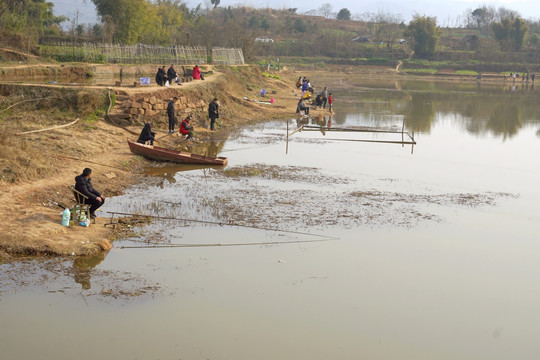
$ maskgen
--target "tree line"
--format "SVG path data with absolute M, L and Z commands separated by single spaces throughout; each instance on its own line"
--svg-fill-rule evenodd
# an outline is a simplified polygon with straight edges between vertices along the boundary
M 95 6 L 101 22 L 90 26 L 80 23 L 79 12 L 71 19 L 53 14 L 53 4 L 44 0 L 3 0 L 0 4 L 0 30 L 34 32 L 40 35 L 59 35 L 83 38 L 99 42 L 127 44 L 143 43 L 147 44 L 168 45 L 241 47 L 248 59 L 254 54 L 259 55 L 269 54 L 349 57 L 376 56 L 382 46 L 402 55 L 413 49 L 415 57 L 430 58 L 437 50 L 443 30 L 438 24 L 435 17 L 415 15 L 407 24 L 401 16 L 380 10 L 376 12 L 352 16 L 348 9 L 343 8 L 335 13 L 330 3 L 323 4 L 310 16 L 298 14 L 296 8 L 259 10 L 247 7 L 220 7 L 220 0 L 211 0 L 206 9 L 199 5 L 190 9 L 183 0 L 91 0 Z M 473 50 L 480 48 L 480 43 L 492 39 L 502 52 L 520 51 L 523 47 L 540 45 L 540 23 L 522 18 L 519 13 L 505 8 L 484 6 L 474 9 L 469 9 L 464 16 L 466 20 L 464 28 L 478 31 L 474 39 L 470 41 Z M 262 45 L 253 43 L 256 37 L 274 37 L 280 40 L 275 43 Z M 376 50 L 351 41 L 354 37 L 374 45 Z M 398 45 L 399 39 L 406 39 L 407 46 Z M 321 22 L 317 18 L 334 19 L 330 22 Z M 59 25 L 68 20 L 67 30 Z

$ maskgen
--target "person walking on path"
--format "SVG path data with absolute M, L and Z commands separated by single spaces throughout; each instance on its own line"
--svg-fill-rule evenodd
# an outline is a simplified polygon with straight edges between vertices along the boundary
M 80 176 L 75 177 L 75 189 L 89 198 L 86 200 L 90 205 L 90 219 L 96 219 L 95 211 L 104 204 L 105 198 L 100 192 L 94 189 L 91 182 L 91 178 L 92 170 L 89 168 L 85 168 Z
M 214 130 L 215 119 L 219 118 L 219 106 L 217 98 L 214 98 L 210 104 L 209 105 L 208 109 L 210 121 L 210 130 Z
M 178 99 L 178 97 L 174 96 L 169 102 L 167 108 L 167 112 L 169 123 L 169 133 L 174 133 L 175 117 L 175 103 Z

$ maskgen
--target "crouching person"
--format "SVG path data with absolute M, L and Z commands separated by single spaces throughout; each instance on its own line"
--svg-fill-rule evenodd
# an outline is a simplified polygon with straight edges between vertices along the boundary
M 151 125 L 153 124 L 149 123 L 146 123 L 143 128 L 139 137 L 137 141 L 137 143 L 146 144 L 148 141 L 150 145 L 153 145 L 153 143 L 155 139 L 155 132 L 152 132 Z
M 186 140 L 189 140 L 193 138 L 193 126 L 190 125 L 191 117 L 192 116 L 187 116 L 182 122 L 180 126 L 180 130 L 179 130 L 182 135 L 187 135 Z

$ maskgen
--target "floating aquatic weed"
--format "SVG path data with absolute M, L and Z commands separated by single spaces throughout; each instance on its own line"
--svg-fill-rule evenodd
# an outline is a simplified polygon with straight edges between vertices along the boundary
M 319 169 L 311 167 L 283 166 L 260 164 L 253 164 L 249 165 L 233 167 L 227 169 L 218 175 L 230 178 L 246 178 L 255 177 L 259 178 L 284 181 L 309 183 L 316 184 L 328 183 L 337 184 L 348 184 L 353 182 L 354 180 L 350 178 L 344 177 L 325 175 Z
M 389 202 L 412 203 L 426 203 L 444 206 L 455 205 L 461 205 L 471 207 L 475 207 L 484 205 L 491 206 L 495 205 L 497 199 L 505 197 L 516 197 L 516 195 L 505 193 L 496 193 L 492 192 L 480 193 L 457 193 L 453 194 L 449 193 L 445 194 L 411 194 L 371 190 L 369 191 L 358 191 L 349 193 L 351 196 L 377 202 Z

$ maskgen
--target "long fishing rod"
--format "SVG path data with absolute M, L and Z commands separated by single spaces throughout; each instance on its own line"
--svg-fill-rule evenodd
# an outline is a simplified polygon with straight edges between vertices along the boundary
M 104 164 L 102 163 L 92 161 L 85 159 L 78 158 L 64 155 L 55 154 L 54 156 L 68 159 L 77 161 L 89 163 L 106 167 L 118 170 L 124 172 L 128 172 L 129 174 L 129 171 L 113 166 Z
M 328 138 L 326 139 L 318 139 L 316 140 L 332 142 L 333 141 L 353 142 L 357 142 L 378 143 L 397 144 L 410 145 L 414 145 L 418 144 L 414 141 L 391 141 L 375 140 L 347 139 L 339 139 L 341 138 L 334 139 Z
M 221 243 L 207 244 L 174 244 L 154 245 L 132 246 L 122 246 L 118 248 L 122 249 L 137 249 L 160 248 L 186 248 L 209 247 L 227 247 L 250 246 L 274 245 L 301 243 L 324 242 L 328 241 L 332 241 L 335 239 L 325 239 L 323 240 L 303 240 L 285 241 L 263 242 L 241 243 L 237 243 L 225 244 Z
M 330 236 L 310 233 L 306 232 L 302 232 L 289 230 L 282 230 L 273 228 L 261 227 L 247 225 L 227 223 L 218 222 L 192 219 L 169 217 L 150 215 L 136 214 L 132 213 L 114 212 L 107 211 L 107 213 L 114 215 L 135 216 L 145 217 L 154 219 L 192 222 L 208 224 L 224 226 L 231 226 L 256 229 L 259 230 L 273 231 L 278 232 L 295 234 L 319 237 L 329 239 L 337 240 L 340 238 Z

